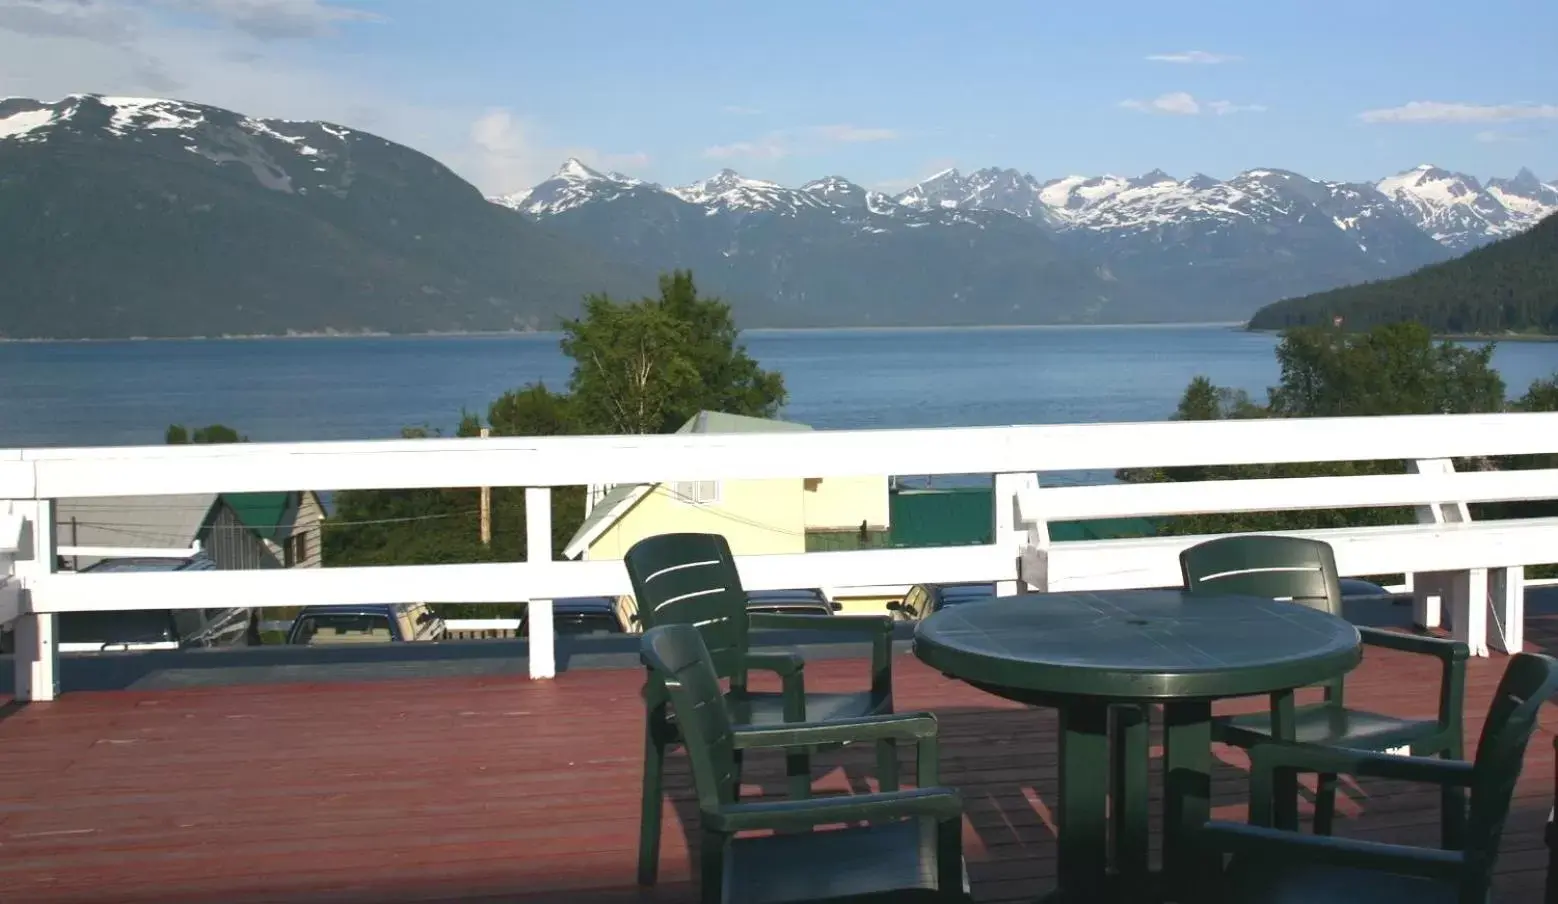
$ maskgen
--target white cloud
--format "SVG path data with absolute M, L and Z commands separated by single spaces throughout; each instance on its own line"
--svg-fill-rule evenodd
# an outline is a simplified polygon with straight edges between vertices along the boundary
M 1558 105 L 1525 103 L 1485 105 L 1430 101 L 1413 101 L 1397 107 L 1371 110 L 1359 114 L 1358 118 L 1368 123 L 1419 123 L 1424 122 L 1483 123 L 1546 119 L 1558 119 Z
M 756 139 L 712 146 L 703 150 L 703 156 L 712 159 L 747 159 L 770 160 L 791 156 L 815 153 L 830 145 L 876 142 L 894 140 L 902 136 L 897 130 L 875 127 L 865 127 L 843 124 L 810 126 L 804 129 L 775 131 Z
M 1507 132 L 1495 130 L 1485 130 L 1477 132 L 1474 136 L 1474 140 L 1480 143 L 1501 143 L 1516 142 L 1525 140 L 1523 136 Z
M 1151 100 L 1127 100 L 1120 102 L 1119 106 L 1136 111 L 1174 115 L 1191 116 L 1207 113 L 1217 115 L 1225 115 L 1243 112 L 1264 112 L 1267 107 L 1257 104 L 1237 104 L 1226 100 L 1200 101 L 1187 92 L 1173 92 L 1164 94 Z
M 747 116 L 762 114 L 761 110 L 753 107 L 737 105 L 728 105 L 721 108 L 721 112 L 730 115 Z
M 1238 61 L 1241 57 L 1234 55 L 1214 53 L 1200 50 L 1182 51 L 1184 52 L 1165 53 L 1148 55 L 1145 60 L 1181 64 L 1199 64 L 1210 65 Z
M 1205 104 L 1206 108 L 1216 115 L 1224 115 L 1243 112 L 1265 112 L 1267 108 L 1260 104 L 1237 104 L 1226 101 L 1210 101 Z
M 336 5 L 328 0 L 152 0 L 158 5 L 214 19 L 262 40 L 315 37 L 330 33 L 337 23 L 383 21 L 379 15 L 359 8 Z
M 895 140 L 901 136 L 896 130 L 881 128 L 870 128 L 847 125 L 828 125 L 815 127 L 812 131 L 817 136 L 829 142 L 842 143 L 863 143 Z
M 328 58 L 312 64 L 300 39 L 327 40 L 331 30 L 369 25 L 374 17 L 359 9 L 315 0 L 155 0 L 150 5 L 94 0 L 0 0 L 0 94 L 54 100 L 74 92 L 173 97 L 230 108 L 253 116 L 328 120 L 368 131 L 434 156 L 489 194 L 509 192 L 541 182 L 568 155 L 599 166 L 642 167 L 648 160 L 643 154 L 611 154 L 549 141 L 541 125 L 507 110 L 419 102 L 382 85 L 354 79 Z M 156 10 L 175 10 L 199 24 L 177 25 L 157 15 Z
M 506 193 L 535 185 L 549 176 L 561 161 L 573 157 L 596 169 L 639 171 L 651 161 L 645 153 L 617 154 L 604 153 L 592 148 L 552 146 L 535 138 L 539 130 L 507 109 L 493 109 L 484 113 L 471 123 L 468 130 L 468 147 L 455 152 L 445 162 L 459 170 L 477 185 L 490 189 L 490 193 Z
M 1120 105 L 1126 108 L 1146 112 L 1157 112 L 1178 115 L 1196 115 L 1201 112 L 1200 105 L 1193 96 L 1185 92 L 1175 92 L 1162 95 L 1150 101 L 1132 100 L 1122 101 Z
M 703 152 L 704 157 L 717 160 L 738 159 L 771 160 L 789 156 L 791 151 L 787 145 L 776 139 L 762 139 L 755 141 L 735 142 L 707 147 Z

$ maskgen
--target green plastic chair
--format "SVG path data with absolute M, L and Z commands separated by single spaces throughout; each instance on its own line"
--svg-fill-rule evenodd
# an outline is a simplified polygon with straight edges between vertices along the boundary
M 648 630 L 641 641 L 641 659 L 668 694 L 689 755 L 700 814 L 700 900 L 706 904 L 768 904 L 829 901 L 967 901 L 968 885 L 962 855 L 962 806 L 957 791 L 939 786 L 937 721 L 930 712 L 760 726 L 733 725 L 730 700 L 722 691 L 716 661 L 698 629 L 689 624 L 668 624 Z M 916 789 L 800 800 L 738 802 L 740 752 L 746 749 L 812 747 L 887 739 L 916 744 L 917 784 Z M 828 831 L 809 831 L 815 827 L 843 823 L 850 827 Z M 738 837 L 739 832 L 767 829 L 775 834 Z
M 1554 736 L 1553 742 L 1555 761 L 1554 803 L 1550 811 L 1544 834 L 1544 838 L 1548 851 L 1546 886 L 1546 902 L 1558 902 L 1558 736 Z
M 635 543 L 624 557 L 637 603 L 637 621 L 647 631 L 665 624 L 694 624 L 710 653 L 716 675 L 729 681 L 727 704 L 737 724 L 771 725 L 789 722 L 821 722 L 893 713 L 890 617 L 884 616 L 814 616 L 748 612 L 746 595 L 726 539 L 716 533 L 673 533 L 649 537 Z M 870 634 L 873 644 L 870 690 L 851 693 L 807 693 L 804 688 L 804 661 L 797 651 L 750 649 L 750 628 L 802 629 Z M 667 710 L 668 697 L 652 671 L 645 686 L 646 720 L 638 877 L 639 885 L 654 885 L 658 872 L 665 754 L 680 741 L 679 729 Z M 786 754 L 789 795 L 801 800 L 810 795 L 810 753 L 838 744 L 792 748 Z M 877 737 L 877 779 L 883 791 L 897 790 L 897 752 L 894 736 Z M 752 670 L 775 672 L 781 679 L 781 692 L 752 692 L 746 684 Z M 742 751 L 735 751 L 738 778 Z
M 1486 904 L 1501 837 L 1530 738 L 1535 731 L 1541 707 L 1558 691 L 1558 661 L 1544 655 L 1522 653 L 1511 656 L 1492 701 L 1473 762 L 1390 755 L 1377 752 L 1271 742 L 1252 749 L 1251 824 L 1210 821 L 1197 836 L 1207 848 L 1233 855 L 1223 877 L 1221 898 L 1228 904 L 1292 904 L 1329 901 L 1356 901 L 1374 904 Z M 1355 775 L 1470 789 L 1470 809 L 1464 845 L 1453 849 L 1433 849 L 1300 833 L 1272 828 L 1272 776 L 1279 770 Z
M 1463 756 L 1463 703 L 1466 661 L 1470 651 L 1464 643 L 1361 626 L 1358 630 L 1365 645 L 1436 657 L 1442 664 L 1438 717 L 1434 720 L 1409 719 L 1346 707 L 1343 678 L 1326 683 L 1323 701 L 1299 707 L 1275 695 L 1270 712 L 1217 718 L 1213 725 L 1213 740 L 1248 749 L 1272 740 L 1276 735 L 1301 743 L 1379 751 L 1408 747 L 1413 756 L 1439 755 L 1456 760 Z M 1184 550 L 1179 558 L 1186 588 L 1193 593 L 1226 593 L 1290 599 L 1296 603 L 1342 616 L 1342 598 L 1333 551 L 1327 543 L 1306 538 L 1266 535 L 1239 535 L 1214 539 Z M 1447 785 L 1443 792 L 1442 841 L 1447 848 L 1459 844 L 1464 810 L 1461 789 Z M 1334 820 L 1337 776 L 1322 773 L 1317 790 L 1314 821 L 1316 834 L 1329 834 Z M 1297 828 L 1297 797 L 1280 801 L 1279 826 Z M 1278 732 L 1277 724 L 1284 721 L 1290 726 Z

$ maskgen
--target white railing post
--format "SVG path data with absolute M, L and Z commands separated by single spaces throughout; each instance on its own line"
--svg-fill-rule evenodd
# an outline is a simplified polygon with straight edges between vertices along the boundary
M 1508 654 L 1523 652 L 1524 647 L 1523 636 L 1525 584 L 1525 566 L 1492 569 L 1489 573 L 1488 594 L 1490 607 L 1494 620 L 1494 630 L 1488 640 L 1489 646 Z
M 528 601 L 526 615 L 529 649 L 529 670 L 531 679 L 555 678 L 556 667 L 552 601 L 548 599 L 532 599 Z M 549 561 L 553 560 L 551 517 L 551 487 L 531 487 L 525 489 L 525 499 L 527 552 L 526 559 L 531 562 Z
M 1507 652 L 1519 652 L 1523 646 L 1524 567 L 1478 569 L 1410 575 L 1409 580 L 1413 595 L 1414 622 L 1422 628 L 1437 627 L 1443 622 L 1445 602 L 1449 604 L 1449 626 L 1453 637 L 1468 644 L 1472 656 L 1488 656 L 1490 644 L 1488 625 L 1492 621 L 1501 636 L 1491 641 L 1492 646 Z M 1415 507 L 1419 523 L 1469 523 L 1473 520 L 1466 502 L 1444 502 Z M 1409 461 L 1409 472 L 1423 474 L 1456 474 L 1453 461 L 1448 458 Z
M 1431 572 L 1407 575 L 1407 580 L 1413 595 L 1413 620 L 1415 625 L 1424 629 L 1440 627 L 1444 622 L 1446 602 L 1451 602 L 1451 614 L 1461 606 L 1458 597 L 1470 590 L 1466 584 L 1470 576 L 1464 572 Z M 1465 523 L 1471 520 L 1468 507 L 1459 503 L 1435 503 L 1436 504 L 1414 506 L 1417 523 L 1429 524 Z M 1454 473 L 1453 462 L 1448 459 L 1421 459 L 1408 462 L 1408 472 L 1416 474 L 1443 474 Z
M 56 558 L 53 503 L 49 500 L 33 500 L 14 503 L 14 510 L 22 513 L 27 522 L 21 537 L 23 549 L 18 550 L 14 566 L 16 577 L 20 579 L 23 610 L 15 624 L 15 699 L 27 702 L 51 702 L 58 694 L 57 616 L 51 613 L 40 614 L 32 611 L 32 585 L 40 578 L 55 572 Z
M 1009 510 L 1012 521 L 1013 535 L 1009 543 L 1016 553 L 1018 578 L 1013 584 L 1014 594 L 1019 584 L 1023 592 L 1049 592 L 1048 563 L 1050 541 L 1047 520 L 1038 506 L 1039 477 L 1036 473 L 998 474 L 996 495 L 998 511 Z M 1001 527 L 998 519 L 997 530 L 997 542 L 1002 539 L 999 532 Z M 998 584 L 998 595 L 1008 595 L 1001 592 Z

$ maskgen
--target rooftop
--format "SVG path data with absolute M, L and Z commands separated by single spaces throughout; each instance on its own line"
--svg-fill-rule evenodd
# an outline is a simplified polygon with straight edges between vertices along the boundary
M 638 669 L 575 667 L 551 681 L 530 681 L 522 670 L 453 671 L 430 661 L 418 667 L 330 670 L 277 666 L 247 673 L 208 668 L 224 653 L 205 654 L 207 681 L 163 679 L 125 682 L 132 690 L 71 692 L 52 703 L 0 708 L 0 749 L 5 750 L 7 782 L 0 783 L 0 882 L 8 902 L 327 902 L 374 904 L 445 901 L 693 902 L 687 838 L 694 812 L 684 756 L 671 758 L 661 885 L 651 894 L 633 886 L 642 721 Z M 899 710 L 932 709 L 941 720 L 943 777 L 964 796 L 966 854 L 977 901 L 1028 901 L 1054 879 L 1055 713 L 1019 707 L 944 678 L 904 654 L 895 665 Z M 1509 901 L 1537 901 L 1547 865 L 1541 834 L 1553 796 L 1553 740 L 1558 711 L 1549 706 L 1530 749 L 1503 843 L 1496 889 Z M 1369 782 L 1344 790 L 1338 833 L 1376 840 L 1433 845 L 1437 837 L 1437 794 L 1397 783 Z M 1349 700 L 1388 712 L 1432 713 L 1436 664 L 1372 648 L 1348 682 Z M 862 791 L 870 786 L 869 750 L 820 755 L 816 762 L 819 793 Z M 1241 819 L 1246 785 L 1243 754 L 1219 747 L 1213 814 Z M 1505 659 L 1500 656 L 1468 663 L 1467 735 L 1474 740 Z M 866 676 L 866 662 L 852 658 L 819 659 L 808 653 L 808 687 L 856 688 Z M 1533 647 L 1558 651 L 1558 614 L 1537 606 L 1526 629 Z M 776 754 L 750 762 L 750 793 L 781 788 L 782 770 Z M 501 645 L 455 644 L 443 648 L 457 655 L 501 657 Z

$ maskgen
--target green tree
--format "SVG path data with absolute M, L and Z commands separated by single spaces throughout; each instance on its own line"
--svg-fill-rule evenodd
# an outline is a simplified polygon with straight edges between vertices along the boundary
M 583 318 L 566 321 L 562 350 L 576 361 L 569 387 L 575 422 L 590 432 L 632 434 L 673 432 L 701 409 L 772 418 L 787 398 L 781 374 L 762 370 L 741 345 L 729 307 L 718 299 L 699 297 L 691 272 L 677 271 L 660 277 L 660 297 L 620 304 L 601 294 L 586 298 Z
M 566 394 L 538 382 L 506 392 L 488 405 L 485 420 L 493 436 L 550 436 L 595 433 L 650 433 L 674 431 L 703 408 L 766 418 L 776 415 L 786 396 L 781 375 L 761 369 L 740 343 L 729 307 L 717 299 L 699 297 L 691 273 L 679 271 L 661 277 L 659 296 L 621 303 L 600 294 L 586 298 L 582 316 L 563 323 L 562 349 L 575 363 Z M 336 511 L 324 536 L 326 565 L 403 564 L 517 560 L 525 557 L 524 489 L 497 486 L 491 490 L 492 544 L 484 547 L 479 534 L 479 489 L 349 491 L 336 494 Z M 584 487 L 558 487 L 552 490 L 553 549 L 560 551 L 584 519 Z M 474 413 L 462 412 L 456 436 L 478 436 L 482 422 Z M 438 436 L 437 429 L 421 426 L 402 431 L 409 438 Z
M 220 423 L 197 428 L 191 432 L 182 424 L 172 424 L 165 430 L 165 444 L 214 444 L 248 442 L 248 438 L 239 434 L 236 430 Z
M 1492 344 L 1471 350 L 1449 342 L 1437 343 L 1421 324 L 1397 323 L 1378 326 L 1364 333 L 1348 333 L 1330 326 L 1294 328 L 1285 332 L 1276 352 L 1281 369 L 1279 385 L 1269 388 L 1267 405 L 1259 406 L 1242 393 L 1218 387 L 1205 377 L 1195 377 L 1186 389 L 1174 417 L 1185 421 L 1254 417 L 1326 417 L 1495 411 L 1504 409 L 1504 382 L 1491 365 Z M 1361 509 L 1239 513 L 1164 518 L 1159 530 L 1176 534 L 1305 529 L 1410 521 L 1411 513 L 1403 509 Z M 1392 461 L 1341 462 L 1140 469 L 1119 472 L 1122 480 L 1140 482 L 1402 473 L 1406 464 Z

